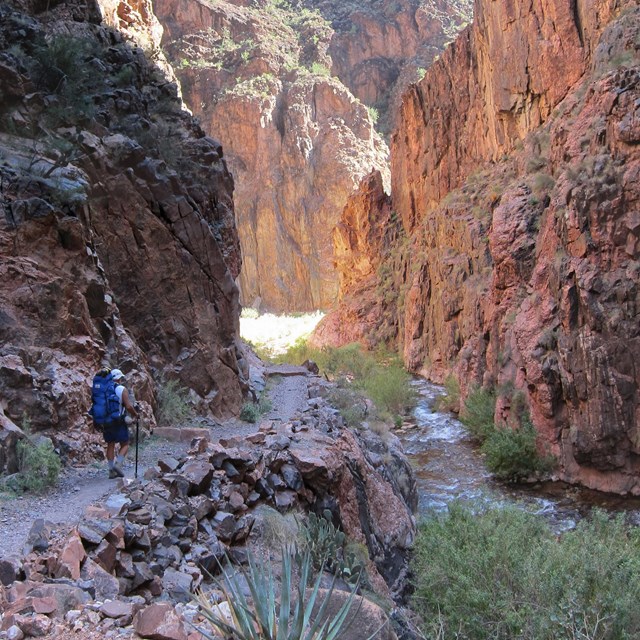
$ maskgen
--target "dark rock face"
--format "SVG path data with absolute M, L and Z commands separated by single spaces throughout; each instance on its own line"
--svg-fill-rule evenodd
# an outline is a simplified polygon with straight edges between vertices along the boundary
M 0 318 L 0 390 L 5 418 L 38 430 L 49 429 L 62 439 L 69 429 L 82 429 L 87 422 L 91 376 L 103 361 L 123 369 L 137 398 L 155 407 L 153 375 L 171 377 L 195 391 L 194 399 L 200 410 L 224 416 L 236 412 L 241 405 L 247 372 L 238 337 L 238 292 L 235 282 L 241 263 L 232 202 L 233 184 L 219 143 L 207 137 L 181 106 L 175 83 L 160 67 L 149 62 L 135 43 L 152 43 L 153 21 L 137 17 L 128 33 L 139 40 L 130 40 L 94 19 L 99 7 L 64 3 L 48 10 L 45 24 L 4 4 L 0 13 L 0 41 L 4 50 L 0 79 L 3 95 L 8 95 L 0 138 L 3 218 L 0 222 L 0 292 L 3 302 Z M 65 78 L 55 78 L 56 65 L 65 65 Z
M 402 122 L 394 134 L 392 152 L 392 203 L 371 199 L 370 219 L 385 218 L 390 205 L 402 221 L 403 233 L 359 260 L 379 260 L 378 275 L 361 296 L 355 285 L 345 290 L 337 316 L 363 318 L 381 337 L 398 343 L 408 368 L 441 382 L 452 371 L 460 381 L 463 397 L 473 385 L 493 386 L 497 391 L 496 423 L 514 428 L 528 415 L 537 429 L 540 452 L 556 456 L 560 478 L 607 491 L 640 494 L 638 456 L 639 376 L 631 362 L 639 361 L 637 203 L 639 62 L 634 38 L 640 18 L 636 4 L 623 7 L 605 0 L 572 11 L 569 2 L 536 3 L 524 10 L 505 2 L 477 3 L 475 25 L 463 34 L 419 83 L 404 95 Z M 320 343 L 340 343 L 339 323 L 329 315 L 318 334 Z M 346 267 L 366 244 L 354 235 L 342 261 Z M 552 10 L 558 18 L 551 24 L 538 19 Z M 395 292 L 395 314 L 386 303 L 388 292 Z M 354 216 L 349 206 L 342 215 L 345 225 Z M 377 289 L 379 304 L 372 303 L 370 292 Z M 548 44 L 521 47 L 523 42 Z

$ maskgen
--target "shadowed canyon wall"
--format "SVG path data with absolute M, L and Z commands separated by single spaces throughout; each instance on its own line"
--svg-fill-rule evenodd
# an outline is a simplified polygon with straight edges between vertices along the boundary
M 15 424 L 48 431 L 64 452 L 81 457 L 90 453 L 89 441 L 76 437 L 83 431 L 96 448 L 99 437 L 89 436 L 90 384 L 94 371 L 105 362 L 123 369 L 144 406 L 145 420 L 153 422 L 156 382 L 165 376 L 192 390 L 192 400 L 201 411 L 223 416 L 239 411 L 248 373 L 238 337 L 238 291 L 234 281 L 242 267 L 232 202 L 233 184 L 219 143 L 207 137 L 182 106 L 175 82 L 160 58 L 154 65 L 142 53 L 158 47 L 147 5 L 119 3 L 107 6 L 64 3 L 2 5 L 0 13 L 0 91 L 3 96 L 0 138 L 1 218 L 0 388 L 3 442 L 16 437 Z M 102 20 L 104 15 L 129 36 L 108 27 Z M 0 469 L 15 467 L 15 460 L 0 459 Z
M 369 296 L 359 306 L 356 286 L 343 292 L 344 304 L 317 330 L 317 344 L 340 342 L 333 329 L 366 312 L 368 331 L 361 339 L 395 338 L 410 369 L 441 381 L 454 372 L 465 396 L 475 384 L 494 388 L 497 394 L 496 423 L 514 428 L 528 415 L 537 429 L 539 450 L 557 457 L 559 478 L 610 491 L 640 493 L 639 460 L 640 399 L 637 364 L 640 360 L 638 183 L 640 130 L 638 126 L 640 10 L 635 3 L 608 1 L 571 2 L 558 0 L 522 6 L 511 2 L 476 2 L 476 20 L 403 98 L 401 121 L 392 139 L 392 202 L 370 199 L 374 212 L 355 214 L 363 205 L 364 194 L 351 199 L 342 216 L 354 248 L 362 255 L 371 234 L 359 235 L 359 219 L 385 218 L 388 208 L 401 222 L 394 241 L 381 248 L 372 242 L 372 263 L 377 264 L 373 286 L 378 293 L 377 317 Z
M 239 279 L 242 303 L 274 311 L 299 311 L 330 308 L 335 302 L 339 291 L 331 236 L 345 204 L 362 179 L 373 170 L 379 170 L 388 184 L 388 148 L 376 131 L 364 101 L 386 101 L 408 57 L 430 62 L 462 19 L 460 11 L 452 11 L 453 19 L 441 7 L 428 14 L 425 2 L 387 3 L 365 3 L 361 6 L 334 2 L 304 2 L 156 0 L 153 5 L 164 27 L 163 44 L 179 77 L 186 102 L 200 119 L 205 130 L 222 140 L 236 187 L 234 198 L 238 230 L 243 254 L 243 268 Z M 357 99 L 343 83 L 356 92 Z

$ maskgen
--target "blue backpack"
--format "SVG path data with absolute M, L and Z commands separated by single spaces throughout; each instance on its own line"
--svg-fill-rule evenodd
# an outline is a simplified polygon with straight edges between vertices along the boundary
M 92 406 L 89 412 L 93 419 L 96 427 L 103 428 L 119 422 L 121 418 L 121 412 L 120 401 L 116 393 L 116 385 L 109 370 L 101 370 L 94 376 L 92 384 Z

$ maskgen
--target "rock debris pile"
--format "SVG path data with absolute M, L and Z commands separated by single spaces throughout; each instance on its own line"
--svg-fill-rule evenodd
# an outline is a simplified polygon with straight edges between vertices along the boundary
M 0 605 L 4 612 L 0 618 L 0 636 L 15 640 L 26 636 L 61 635 L 75 631 L 106 637 L 135 636 L 176 640 L 201 637 L 189 623 L 199 616 L 190 596 L 227 557 L 239 565 L 246 560 L 259 505 L 268 505 L 282 512 L 330 509 L 334 520 L 350 538 L 367 546 L 372 563 L 367 572 L 376 591 L 387 596 L 399 595 L 405 583 L 407 553 L 416 528 L 410 505 L 415 503 L 415 481 L 392 435 L 383 439 L 369 431 L 365 438 L 345 428 L 338 413 L 324 400 L 325 384 L 312 382 L 307 409 L 290 422 L 265 421 L 254 435 L 230 438 L 213 444 L 206 438 L 194 439 L 189 455 L 179 460 L 165 454 L 142 480 L 130 481 L 101 505 L 88 507 L 81 522 L 66 536 L 56 540 L 48 523 L 36 520 L 29 537 L 26 556 L 0 559 Z

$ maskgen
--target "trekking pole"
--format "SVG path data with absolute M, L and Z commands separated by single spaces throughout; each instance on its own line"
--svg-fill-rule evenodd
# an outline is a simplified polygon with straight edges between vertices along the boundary
M 138 477 L 138 453 L 139 433 L 139 416 L 136 417 L 136 425 L 135 448 L 135 467 L 134 476 L 136 480 Z

